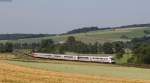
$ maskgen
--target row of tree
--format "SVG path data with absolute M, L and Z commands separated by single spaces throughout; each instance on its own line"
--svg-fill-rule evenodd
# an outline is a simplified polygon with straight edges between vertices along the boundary
M 31 38 L 37 38 L 41 37 L 54 36 L 56 34 L 0 34 L 0 40 L 14 40 L 18 39 Z
M 2 53 L 7 52 L 11 52 L 16 49 L 35 49 L 39 48 L 40 44 L 38 43 L 30 43 L 32 44 L 24 43 L 15 43 L 7 42 L 5 43 L 0 43 L 0 52 Z
M 57 53 L 61 54 L 67 52 L 72 52 L 86 54 L 116 54 L 116 58 L 121 59 L 125 52 L 125 49 L 130 49 L 132 52 L 132 56 L 129 60 L 130 63 L 137 63 L 150 64 L 150 37 L 148 37 L 136 38 L 129 42 L 125 42 L 125 43 L 120 41 L 109 43 L 110 42 L 106 42 L 103 44 L 98 43 L 90 44 L 86 44 L 80 41 L 77 41 L 72 35 L 70 38 L 69 36 L 65 43 L 55 43 L 53 40 L 49 39 L 42 40 L 40 43 L 30 43 L 32 44 L 25 43 L 19 44 L 21 43 L 4 43 L 6 44 L 0 43 L 0 52 L 11 52 L 15 49 L 34 49 L 39 52 L 53 53 Z
M 98 43 L 90 44 L 86 44 L 80 41 L 78 41 L 73 37 L 71 36 L 70 38 L 69 36 L 66 42 L 62 44 L 58 43 L 57 44 L 52 41 L 51 39 L 45 40 L 44 40 L 39 44 L 38 51 L 42 52 L 59 53 L 72 52 L 86 54 L 104 54 L 102 53 L 109 54 L 116 54 L 116 58 L 120 59 L 124 57 L 122 57 L 125 53 L 125 49 L 130 49 L 132 52 L 132 56 L 129 60 L 130 63 L 136 63 L 140 64 L 138 63 L 145 64 L 150 64 L 150 37 L 135 38 L 131 40 L 133 41 L 127 42 L 123 42 L 119 41 L 110 43 L 111 42 L 106 42 L 103 44 Z
M 115 42 L 111 43 L 107 42 L 103 44 L 98 43 L 90 44 L 86 44 L 80 41 L 78 41 L 72 36 L 70 37 L 68 37 L 67 41 L 62 44 L 63 43 L 54 43 L 54 41 L 50 39 L 47 39 L 43 40 L 39 43 L 30 43 L 32 44 L 24 43 L 4 43 L 6 44 L 1 43 L 0 46 L 0 52 L 10 52 L 14 50 L 15 49 L 35 49 L 40 52 L 55 53 L 59 53 L 72 52 L 86 54 L 98 54 L 102 53 L 109 54 L 113 54 L 115 53 L 120 54 L 124 53 L 124 43 L 122 42 Z
M 83 33 L 87 32 L 101 30 L 97 27 L 82 27 L 84 28 L 80 28 L 72 30 L 66 33 L 66 34 L 70 34 Z
M 62 44 L 63 43 L 59 44 L 60 43 L 54 44 L 54 43 L 51 39 L 45 40 L 42 41 L 40 45 L 40 49 L 39 47 L 38 51 L 43 52 L 48 52 L 59 53 L 72 52 L 86 54 L 99 54 L 103 53 L 108 54 L 113 54 L 115 53 L 121 56 L 124 52 L 124 43 L 122 42 L 115 42 L 111 43 L 107 42 L 103 44 L 98 43 L 90 44 L 86 44 L 80 41 L 77 41 L 72 35 L 70 38 L 69 36 L 66 42 Z
M 131 51 L 132 49 L 133 55 L 130 59 L 130 62 L 134 63 L 138 63 L 139 65 L 139 63 L 146 64 L 150 64 L 150 37 L 143 37 L 141 38 L 136 38 L 132 40 L 132 41 L 127 43 L 129 49 L 130 47 Z
M 4 43 L 6 44 L 1 43 L 0 46 L 0 52 L 12 52 L 13 50 L 13 44 L 11 43 Z

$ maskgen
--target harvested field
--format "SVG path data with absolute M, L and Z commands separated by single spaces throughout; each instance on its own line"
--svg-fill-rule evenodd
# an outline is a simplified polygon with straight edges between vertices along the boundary
M 1 62 L 0 65 L 0 83 L 150 83 L 150 81 L 138 80 L 130 80 L 122 78 L 117 78 L 105 76 L 94 76 L 84 75 L 76 74 L 66 73 L 54 72 L 41 70 L 29 68 L 17 66 L 15 65 L 8 64 Z

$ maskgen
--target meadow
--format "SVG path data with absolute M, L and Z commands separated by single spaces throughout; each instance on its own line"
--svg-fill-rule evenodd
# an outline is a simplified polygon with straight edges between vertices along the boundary
M 109 76 L 122 78 L 137 79 L 146 80 L 150 80 L 150 69 L 139 68 L 131 67 L 125 67 L 113 65 L 106 64 L 90 63 L 75 62 L 55 61 L 39 62 L 30 62 L 14 61 L 6 61 L 6 63 L 17 65 L 21 66 L 28 67 L 32 68 L 45 70 L 58 72 L 73 73 L 88 75 L 93 76 Z
M 149 83 L 150 81 L 146 80 L 148 81 L 140 80 L 131 80 L 122 78 L 118 78 L 107 76 L 93 76 L 77 74 L 69 73 L 56 72 L 52 71 L 47 71 L 36 69 L 29 68 L 25 67 L 22 67 L 10 64 L 4 63 L 1 61 L 0 66 L 1 66 L 0 69 L 0 83 Z
M 150 77 L 150 69 L 139 68 L 133 67 L 128 67 L 111 64 L 90 63 L 85 62 L 81 62 L 63 61 L 54 60 L 42 59 L 38 59 L 34 58 L 30 59 L 20 59 L 11 54 L 0 54 L 1 58 L 2 56 L 3 58 L 0 59 L 0 80 L 3 81 L 5 80 L 9 82 L 5 82 L 8 83 L 32 83 L 56 83 L 149 83 Z M 5 57 L 3 56 L 7 55 L 7 57 Z M 1 77 L 5 76 L 4 77 L 4 78 Z

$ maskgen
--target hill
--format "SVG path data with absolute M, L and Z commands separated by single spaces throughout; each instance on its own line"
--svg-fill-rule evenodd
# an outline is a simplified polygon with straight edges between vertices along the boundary
M 109 27 L 105 28 L 93 27 L 85 27 L 76 29 L 69 31 L 66 33 L 64 34 L 71 34 L 84 33 L 94 31 L 102 30 L 115 29 L 129 28 L 142 27 L 150 27 L 150 24 L 148 23 L 146 24 L 137 24 L 127 25 L 116 27 Z
M 136 27 L 132 28 L 123 28 L 111 29 L 101 30 L 95 31 L 84 33 L 73 34 L 65 35 L 56 36 L 50 37 L 56 41 L 63 41 L 67 39 L 67 37 L 72 36 L 76 37 L 77 40 L 82 41 L 86 43 L 91 43 L 98 42 L 102 43 L 106 42 L 121 41 L 129 41 L 134 38 L 138 37 L 149 36 L 149 34 L 145 33 L 145 31 L 149 31 L 150 29 L 149 27 Z
M 0 34 L 0 40 L 15 40 L 19 39 L 32 38 L 37 38 L 41 37 L 52 36 L 49 34 Z
M 104 28 L 92 27 L 84 27 L 82 28 L 76 29 L 69 31 L 66 33 L 64 34 L 70 34 L 83 33 L 94 31 L 101 30 L 111 29 L 109 28 Z
M 150 23 L 146 23 L 148 24 L 135 24 L 122 26 L 116 27 L 111 27 L 114 28 L 128 28 L 141 27 L 150 27 Z
M 42 39 L 47 39 L 49 38 L 54 40 L 55 42 L 64 41 L 70 36 L 74 36 L 77 40 L 82 41 L 86 43 L 91 43 L 98 42 L 102 43 L 106 42 L 121 41 L 129 41 L 133 38 L 147 36 L 148 36 L 150 35 L 144 32 L 146 31 L 150 31 L 150 28 L 148 27 L 137 27 L 133 28 L 126 28 L 112 29 L 100 30 L 91 32 L 81 33 L 74 34 L 60 35 L 48 37 L 37 38 L 23 39 L 22 39 L 17 42 L 36 42 L 34 41 L 38 42 Z
M 52 39 L 56 42 L 64 41 L 70 36 L 74 36 L 77 40 L 82 41 L 86 43 L 92 43 L 97 42 L 102 43 L 107 42 L 122 41 L 129 41 L 134 38 L 146 36 L 150 36 L 150 27 L 129 27 L 127 28 L 115 28 L 111 29 L 99 30 L 87 32 L 81 33 L 71 34 L 67 34 L 52 36 L 45 37 L 35 38 L 29 38 L 14 40 L 4 40 L 0 41 L 1 42 L 8 42 L 6 41 L 15 42 L 20 42 L 22 43 L 27 42 L 25 43 L 39 42 L 43 39 Z

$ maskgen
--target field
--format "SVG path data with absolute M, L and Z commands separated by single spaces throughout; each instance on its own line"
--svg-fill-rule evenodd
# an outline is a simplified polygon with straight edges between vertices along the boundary
M 150 30 L 150 28 L 148 27 L 136 27 L 134 28 L 126 28 L 113 30 L 109 29 L 107 30 L 103 30 L 91 32 L 83 33 L 68 35 L 61 35 L 48 37 L 36 38 L 23 39 L 15 40 L 10 40 L 10 42 L 22 42 L 20 43 L 25 42 L 30 43 L 35 42 L 39 42 L 43 39 L 53 39 L 55 42 L 64 41 L 66 40 L 68 36 L 75 36 L 77 40 L 82 41 L 86 43 L 91 43 L 98 42 L 102 43 L 106 42 L 121 41 L 128 41 L 132 39 L 133 38 L 146 36 L 147 34 L 144 33 L 144 30 Z M 121 36 L 123 36 L 124 34 L 127 37 L 129 38 L 121 38 Z M 0 42 L 6 42 L 9 40 L 3 40 L 1 41 Z
M 1 61 L 0 66 L 1 66 L 0 69 L 0 82 L 3 83 L 146 83 L 150 82 L 150 81 L 134 80 L 130 80 L 121 78 L 117 78 L 106 76 L 108 77 L 104 76 L 92 76 L 76 74 L 67 73 L 63 73 L 50 71 L 46 71 L 35 69 L 27 68 L 14 65 L 3 63 Z
M 2 56 L 3 58 L 0 59 L 0 82 L 5 83 L 150 83 L 150 69 L 139 68 L 131 67 L 127 67 L 109 64 L 90 63 L 80 62 L 64 61 L 50 60 L 34 59 L 28 60 L 30 59 L 19 59 L 14 56 L 15 55 L 8 54 L 0 54 L 1 58 Z M 4 56 L 8 55 L 5 58 Z

